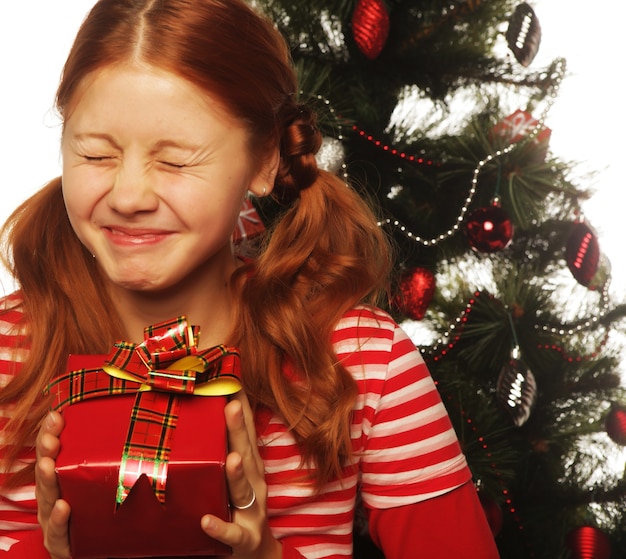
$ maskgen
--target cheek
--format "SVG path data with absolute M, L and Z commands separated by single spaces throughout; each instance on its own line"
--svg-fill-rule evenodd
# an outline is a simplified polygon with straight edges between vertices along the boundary
M 167 193 L 167 197 L 171 203 L 176 205 L 180 209 L 184 207 L 185 213 L 197 220 L 206 219 L 213 221 L 225 222 L 233 219 L 239 215 L 247 189 L 242 186 L 242 181 L 228 181 L 211 178 L 198 183 L 187 189 L 173 190 Z M 179 195 L 173 194 L 175 191 Z
M 62 175 L 62 189 L 67 210 L 77 213 L 83 214 L 92 210 L 99 200 L 105 196 L 110 180 L 105 174 L 91 171 L 87 169 L 64 169 Z
M 62 177 L 62 191 L 65 205 L 68 216 L 74 227 L 75 227 L 75 219 L 83 214 L 87 202 L 86 197 L 79 192 L 74 179 L 71 174 L 64 173 Z
M 195 204 L 184 206 L 178 205 L 175 211 L 181 221 L 186 223 L 188 229 L 197 231 L 201 238 L 211 243 L 217 240 L 224 241 L 230 239 L 236 227 L 243 204 L 243 196 L 235 198 L 230 197 L 226 199 L 219 196 L 208 198 L 201 195 L 195 200 Z
M 184 222 L 190 229 L 199 231 L 206 235 L 217 234 L 228 234 L 235 228 L 237 221 L 239 210 L 231 211 L 231 208 L 223 205 L 217 207 L 213 201 L 211 206 L 201 206 L 207 201 L 199 200 L 197 204 L 192 210 L 188 207 L 181 208 L 180 205 L 175 212 L 181 222 Z
M 75 191 L 74 184 L 71 175 L 65 172 L 62 174 L 62 192 L 66 210 L 71 221 L 73 216 L 76 212 L 76 208 L 81 198 Z
M 94 215 L 94 211 L 97 203 L 97 196 L 94 196 L 94 192 L 87 188 L 83 188 L 84 181 L 78 177 L 75 173 L 64 173 L 62 177 L 62 192 L 67 215 L 71 226 L 75 234 L 83 244 L 89 248 L 89 233 Z

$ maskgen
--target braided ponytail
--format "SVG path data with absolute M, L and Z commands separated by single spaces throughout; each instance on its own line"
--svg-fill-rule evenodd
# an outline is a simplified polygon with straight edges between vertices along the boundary
M 281 161 L 273 195 L 281 204 L 291 204 L 274 227 L 263 251 L 258 259 L 239 271 L 234 280 L 240 289 L 241 315 L 235 336 L 248 360 L 243 374 L 247 392 L 254 406 L 267 406 L 281 415 L 300 445 L 305 460 L 317 464 L 316 481 L 320 485 L 339 475 L 351 455 L 349 417 L 352 411 L 356 394 L 356 384 L 350 373 L 338 362 L 331 346 L 332 331 L 343 314 L 349 309 L 361 303 L 376 303 L 387 286 L 391 258 L 387 241 L 365 201 L 339 177 L 317 167 L 315 155 L 321 144 L 321 135 L 315 124 L 315 114 L 301 105 L 292 105 L 282 111 L 284 130 L 281 137 Z M 284 375 L 284 361 L 291 363 L 297 375 L 296 379 Z
M 316 115 L 306 105 L 291 103 L 284 106 L 278 117 L 283 123 L 283 131 L 280 144 L 281 162 L 275 184 L 274 197 L 281 203 L 291 203 L 299 196 L 300 191 L 309 187 L 316 179 L 318 175 L 317 163 L 315 156 L 321 145 L 322 141 L 321 133 L 316 125 Z

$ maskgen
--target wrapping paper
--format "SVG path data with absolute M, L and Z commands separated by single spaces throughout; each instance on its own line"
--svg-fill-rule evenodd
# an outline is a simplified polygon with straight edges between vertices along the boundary
M 231 554 L 229 548 L 206 535 L 200 528 L 200 518 L 209 512 L 225 520 L 230 520 L 227 485 L 224 470 L 227 447 L 226 425 L 223 411 L 228 395 L 238 390 L 238 354 L 235 349 L 222 346 L 197 351 L 197 336 L 182 318 L 146 328 L 146 338 L 142 344 L 117 343 L 110 355 L 71 355 L 66 372 L 47 387 L 54 398 L 54 408 L 61 410 L 66 424 L 61 436 L 61 450 L 56 462 L 61 495 L 71 505 L 70 544 L 73 559 L 160 557 L 206 557 Z

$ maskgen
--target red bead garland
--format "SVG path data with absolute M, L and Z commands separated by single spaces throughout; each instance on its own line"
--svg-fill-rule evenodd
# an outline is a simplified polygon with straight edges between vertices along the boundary
M 409 155 L 394 148 L 386 144 L 370 135 L 365 131 L 354 124 L 352 128 L 358 135 L 370 142 L 384 151 L 388 152 L 393 155 L 410 162 L 431 166 L 435 165 L 435 161 L 422 157 L 413 155 Z
M 494 472 L 502 488 L 501 491 L 506 511 L 510 514 L 518 529 L 521 533 L 525 529 L 506 484 L 496 463 L 493 460 L 490 465 Z M 486 439 L 482 436 L 479 436 L 478 439 L 485 454 L 490 460 L 493 456 Z M 467 426 L 473 433 L 477 434 L 478 430 L 471 418 L 466 418 L 465 422 Z M 529 557 L 535 557 L 535 553 L 531 549 L 527 549 Z M 492 530 L 499 530 L 498 524 L 491 526 Z M 466 412 L 461 410 L 462 416 L 466 417 Z M 448 400 L 452 399 L 449 395 Z M 528 547 L 528 542 L 525 543 Z
M 562 346 L 555 344 L 539 344 L 537 349 L 551 350 L 561 354 L 563 359 L 570 363 L 579 363 L 585 361 L 589 361 L 598 357 L 599 354 L 603 347 L 607 344 L 609 337 L 608 329 L 604 334 L 602 339 L 591 353 L 587 355 L 582 355 L 572 356 Z
M 460 325 L 451 341 L 446 342 L 442 342 L 433 347 L 425 356 L 425 358 L 430 358 L 434 362 L 436 362 L 447 355 L 447 353 L 455 347 L 456 343 L 460 340 L 463 329 L 468 320 L 468 316 L 471 312 L 473 307 L 481 293 L 477 291 L 474 293 L 474 297 L 469 300 L 465 308 L 457 320 L 457 323 Z

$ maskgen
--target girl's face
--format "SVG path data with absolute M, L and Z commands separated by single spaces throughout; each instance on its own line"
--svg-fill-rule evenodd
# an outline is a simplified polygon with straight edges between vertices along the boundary
M 258 194 L 271 191 L 278 154 L 261 163 L 255 160 L 249 150 L 247 131 L 210 97 L 189 82 L 173 74 L 145 65 L 134 64 L 110 67 L 86 78 L 77 91 L 66 123 L 62 142 L 64 199 L 71 224 L 80 240 L 95 257 L 113 285 L 130 290 L 153 291 L 172 287 L 193 273 L 204 273 L 216 266 L 233 266 L 230 240 L 246 190 Z

